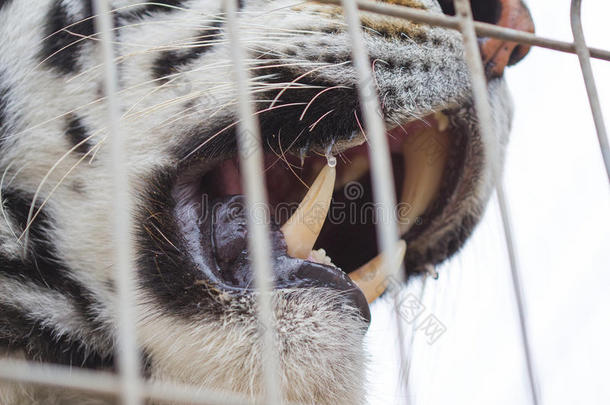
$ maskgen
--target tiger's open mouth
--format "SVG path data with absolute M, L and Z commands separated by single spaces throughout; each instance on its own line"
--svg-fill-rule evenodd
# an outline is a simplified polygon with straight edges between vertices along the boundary
M 379 212 L 373 200 L 366 138 L 360 132 L 346 141 L 329 144 L 326 149 L 337 165 L 329 164 L 329 154 L 318 147 L 310 150 L 268 147 L 265 156 L 265 170 L 269 207 L 256 207 L 255 218 L 271 220 L 272 261 L 276 288 L 329 288 L 344 292 L 353 306 L 359 309 L 364 319 L 370 320 L 368 305 L 384 291 L 390 269 L 380 269 L 381 256 L 377 249 L 375 225 Z M 223 291 L 239 293 L 252 291 L 254 278 L 247 245 L 247 218 L 238 158 L 234 155 L 210 164 L 196 164 L 179 175 L 172 192 L 176 204 L 175 215 L 187 242 L 189 253 L 210 284 Z M 433 113 L 425 118 L 394 127 L 387 132 L 391 155 L 398 204 L 395 215 L 402 237 L 419 224 L 418 219 L 441 193 L 441 185 L 450 146 L 449 121 L 443 113 Z M 403 241 L 395 253 L 402 262 L 405 254 L 405 245 Z
M 272 258 L 276 289 L 328 288 L 344 292 L 352 306 L 358 308 L 366 320 L 370 316 L 367 304 L 381 294 L 394 270 L 381 268 L 382 259 L 376 241 L 376 220 L 387 217 L 374 202 L 366 140 L 361 123 L 360 106 L 349 48 L 328 45 L 350 43 L 345 31 L 332 22 L 328 30 L 310 35 L 306 41 L 282 44 L 278 50 L 251 49 L 252 96 L 261 129 L 262 145 L 255 140 L 250 146 L 264 149 L 268 207 L 256 207 L 255 217 L 271 222 Z M 448 258 L 460 249 L 481 217 L 493 183 L 491 165 L 502 165 L 502 148 L 509 130 L 512 110 L 502 76 L 504 67 L 524 56 L 528 48 L 492 39 L 484 39 L 482 45 L 497 138 L 487 139 L 480 134 L 472 102 L 468 69 L 463 59 L 461 35 L 436 27 L 412 31 L 413 26 L 391 20 L 401 28 L 388 31 L 386 17 L 367 16 L 363 25 L 371 30 L 366 37 L 379 99 L 386 123 L 398 205 L 393 213 L 402 239 L 409 244 L 407 256 L 403 242 L 394 252 L 404 261 L 407 273 L 416 273 Z M 192 125 L 174 153 L 183 163 L 173 187 L 174 214 L 197 270 L 202 272 L 206 287 L 239 293 L 253 291 L 253 274 L 248 255 L 246 215 L 237 154 L 235 112 L 222 112 L 231 102 L 231 93 L 224 104 L 209 96 L 200 100 L 202 111 L 215 111 L 208 123 Z M 533 30 L 529 14 L 521 2 L 499 1 L 492 10 L 480 1 L 473 5 L 487 22 Z M 313 10 L 335 18 L 332 7 Z M 451 2 L 441 2 L 443 12 L 452 14 Z M 328 155 L 337 161 L 336 168 L 327 167 Z

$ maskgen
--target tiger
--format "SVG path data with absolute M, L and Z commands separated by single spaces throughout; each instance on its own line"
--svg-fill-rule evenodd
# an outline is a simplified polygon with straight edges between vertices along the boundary
M 167 381 L 256 398 L 265 395 L 262 331 L 257 320 L 257 298 L 238 148 L 239 104 L 224 0 L 109 0 L 112 20 L 111 42 L 117 71 L 120 126 L 126 153 L 126 174 L 133 208 L 129 213 L 134 247 L 135 329 L 142 376 L 151 383 Z M 349 34 L 340 3 L 291 0 L 235 0 L 252 104 L 261 135 L 251 146 L 263 151 L 273 288 L 271 299 L 279 371 L 277 385 L 283 400 L 306 404 L 364 404 L 368 360 L 363 341 L 370 321 L 369 295 L 351 274 L 372 265 L 380 253 L 375 230 L 374 191 L 366 132 Z M 3 359 L 19 359 L 113 373 L 117 371 L 117 281 L 113 250 L 113 183 L 103 53 L 95 3 L 91 0 L 0 0 L 0 352 Z M 458 253 L 481 218 L 495 184 L 494 171 L 501 170 L 514 110 L 503 71 L 529 53 L 527 46 L 490 38 L 479 38 L 493 123 L 491 134 L 480 133 L 461 33 L 455 30 L 361 10 L 362 33 L 387 134 L 398 204 L 400 236 L 408 248 L 401 258 L 407 278 L 420 274 Z M 1 404 L 113 404 L 119 400 L 25 383 L 0 382 Z M 532 32 L 531 15 L 521 0 L 470 0 L 474 16 L 479 21 Z M 327 199 L 318 228 L 305 244 L 302 226 L 294 232 L 285 224 L 318 185 Z M 382 3 L 454 16 L 452 0 L 377 0 Z M 330 157 L 336 161 L 334 170 L 327 168 Z

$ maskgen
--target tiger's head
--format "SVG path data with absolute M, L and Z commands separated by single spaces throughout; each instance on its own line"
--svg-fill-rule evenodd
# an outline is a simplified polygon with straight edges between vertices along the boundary
M 221 0 L 178 0 L 149 3 L 113 0 L 114 44 L 119 75 L 122 131 L 127 148 L 136 248 L 138 335 L 146 376 L 153 380 L 172 380 L 254 396 L 261 394 L 261 352 L 236 142 L 237 100 L 223 5 Z M 339 6 L 290 0 L 243 0 L 239 2 L 240 38 L 247 50 L 251 90 L 263 138 L 250 147 L 264 149 L 275 286 L 273 300 L 283 396 L 307 404 L 362 404 L 365 361 L 363 338 L 370 316 L 364 295 L 346 275 L 378 255 L 369 163 L 349 39 Z M 0 1 L 0 149 L 2 212 L 0 223 L 0 342 L 6 355 L 100 369 L 113 367 L 117 310 L 111 234 L 111 180 L 102 60 L 91 1 L 44 0 L 34 8 L 19 0 Z M 480 135 L 473 107 L 469 74 L 465 63 L 460 32 L 363 11 L 362 24 L 390 144 L 402 237 L 408 244 L 404 267 L 412 275 L 456 253 L 478 223 L 493 186 L 493 167 L 501 166 L 510 128 L 512 109 L 502 71 L 525 55 L 527 48 L 488 39 L 482 39 L 495 132 L 490 139 Z M 330 214 L 314 246 L 326 250 L 304 255 L 291 255 L 281 228 L 325 164 L 329 152 L 338 160 Z M 476 19 L 530 30 L 529 14 L 520 0 L 472 1 Z M 450 0 L 387 0 L 434 13 L 454 13 Z

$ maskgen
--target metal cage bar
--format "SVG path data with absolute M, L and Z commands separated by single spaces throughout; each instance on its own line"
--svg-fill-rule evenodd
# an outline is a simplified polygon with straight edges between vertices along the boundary
M 121 376 L 106 372 L 102 372 L 64 366 L 31 362 L 19 360 L 10 360 L 0 359 L 0 380 L 35 384 L 67 389 L 92 394 L 117 396 L 122 395 L 122 386 L 123 382 Z M 212 405 L 254 405 L 255 402 L 239 394 L 230 392 L 206 389 L 180 384 L 165 382 L 143 382 L 141 386 L 141 398 L 163 401 L 172 401 L 183 404 Z
M 454 0 L 455 7 L 464 43 L 465 58 L 471 75 L 473 95 L 476 113 L 479 120 L 479 128 L 484 137 L 492 139 L 494 133 L 492 122 L 492 117 L 487 89 L 487 83 L 474 25 L 474 20 L 469 0 Z M 508 205 L 502 183 L 501 171 L 497 170 L 493 173 L 498 199 L 500 212 L 503 226 L 504 238 L 507 250 L 517 307 L 520 331 L 531 394 L 533 404 L 537 405 L 539 401 L 535 383 L 534 374 L 531 357 L 531 352 L 527 330 L 527 324 L 525 318 L 525 310 L 520 280 L 520 274 L 518 266 L 516 249 Z
M 269 237 L 269 218 L 263 162 L 263 151 L 260 130 L 251 97 L 249 78 L 245 62 L 247 57 L 239 39 L 239 23 L 237 19 L 237 0 L 225 0 L 227 25 L 232 51 L 233 73 L 235 78 L 238 95 L 238 144 L 240 165 L 243 176 L 243 185 L 247 202 L 248 234 L 248 245 L 251 251 L 258 297 L 258 318 L 262 337 L 263 359 L 264 396 L 266 404 L 275 405 L 282 403 L 279 385 L 279 356 L 275 350 L 276 346 L 274 341 L 275 329 L 272 306 L 272 294 L 271 243 Z
M 474 21 L 474 25 L 477 35 L 482 36 L 507 40 L 508 41 L 549 49 L 562 52 L 575 54 L 577 48 L 576 44 L 543 37 L 533 34 L 477 21 Z M 459 17 L 431 13 L 427 11 L 401 6 L 374 2 L 370 0 L 355 0 L 360 10 L 367 11 L 384 15 L 402 18 L 412 21 L 459 30 Z M 592 58 L 600 59 L 610 61 L 610 51 L 596 48 L 588 48 Z M 341 4 L 341 0 L 316 0 L 317 2 L 337 5 Z
M 169 400 L 181 403 L 208 404 L 253 404 L 250 400 L 237 394 L 163 382 L 149 383 L 140 378 L 135 325 L 137 314 L 133 293 L 135 285 L 132 273 L 132 254 L 130 234 L 130 205 L 124 156 L 126 156 L 120 128 L 117 75 L 111 41 L 112 19 L 107 0 L 95 0 L 105 66 L 106 89 L 109 119 L 109 136 L 113 158 L 114 198 L 115 215 L 113 219 L 116 248 L 116 264 L 119 293 L 119 375 L 25 361 L 0 359 L 0 380 L 55 386 L 99 394 L 120 396 L 124 404 L 135 405 L 146 399 Z M 468 0 L 454 0 L 459 15 L 447 16 L 401 6 L 382 4 L 364 0 L 316 0 L 324 3 L 343 4 L 345 16 L 352 43 L 355 66 L 359 75 L 359 96 L 363 105 L 371 151 L 375 199 L 384 209 L 387 218 L 378 222 L 377 233 L 383 252 L 392 252 L 398 239 L 397 227 L 389 215 L 396 202 L 388 161 L 388 147 L 373 78 L 362 39 L 357 9 L 460 30 L 464 38 L 466 59 L 471 70 L 474 98 L 482 132 L 492 131 L 490 113 L 481 61 L 476 41 L 477 34 L 559 51 L 578 54 L 608 174 L 610 165 L 606 134 L 591 67 L 590 57 L 610 61 L 610 51 L 586 47 L 580 16 L 580 0 L 572 0 L 572 25 L 575 43 L 568 43 L 474 21 Z M 244 182 L 249 210 L 248 223 L 251 234 L 249 245 L 253 255 L 257 286 L 259 292 L 258 313 L 264 350 L 265 404 L 280 404 L 281 400 L 278 382 L 278 362 L 273 343 L 273 319 L 271 297 L 268 222 L 254 216 L 256 207 L 267 207 L 262 168 L 262 150 L 250 146 L 260 140 L 260 131 L 253 113 L 244 51 L 238 38 L 239 26 L 236 16 L 236 0 L 225 0 L 228 32 L 233 51 L 232 56 L 239 106 L 240 120 L 238 134 L 240 160 L 245 176 Z M 519 276 L 508 207 L 500 177 L 496 174 L 500 207 L 518 308 L 523 343 L 531 386 L 533 404 L 538 402 L 527 335 Z M 398 270 L 396 276 L 400 281 L 403 277 L 402 266 L 390 265 Z
M 593 73 L 591 62 L 591 50 L 587 48 L 582 24 L 581 11 L 581 0 L 572 0 L 571 5 L 571 25 L 575 42 L 576 52 L 578 56 L 587 92 L 594 121 L 596 128 L 600 147 L 608 179 L 610 182 L 610 148 L 605 124 Z
M 126 161 L 128 154 L 121 127 L 120 103 L 118 95 L 119 89 L 118 75 L 112 42 L 113 20 L 108 0 L 95 0 L 93 4 L 97 15 L 96 22 L 100 34 L 104 68 L 104 82 L 108 115 L 108 137 L 110 144 L 113 186 L 113 237 L 114 263 L 117 282 L 118 300 L 115 304 L 118 322 L 118 345 L 117 349 L 118 367 L 121 377 L 121 396 L 124 405 L 138 405 L 142 403 L 141 397 L 140 364 L 136 325 L 137 320 L 135 296 L 136 287 L 133 268 L 134 253 L 132 236 L 133 222 L 131 218 L 132 208 L 129 190 L 129 178 Z
M 390 152 L 376 86 L 362 34 L 362 28 L 356 4 L 353 0 L 342 0 L 343 10 L 352 46 L 354 65 L 358 78 L 358 93 L 363 113 L 368 149 L 371 159 L 371 171 L 374 199 L 375 204 L 380 207 L 381 214 L 375 220 L 378 244 L 384 254 L 381 268 L 385 268 L 389 275 L 400 284 L 404 283 L 405 275 L 403 263 L 396 263 L 397 258 L 394 253 L 398 247 L 399 234 L 395 208 L 397 204 L 394 183 L 394 177 L 389 158 Z M 400 304 L 398 291 L 393 291 L 392 295 L 394 300 L 396 325 L 399 338 L 401 367 L 408 371 L 407 360 L 407 354 L 404 344 L 405 333 L 398 308 Z

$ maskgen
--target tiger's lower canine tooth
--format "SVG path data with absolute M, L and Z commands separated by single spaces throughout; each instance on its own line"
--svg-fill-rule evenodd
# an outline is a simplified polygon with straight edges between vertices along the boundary
M 363 292 L 369 304 L 379 297 L 386 289 L 388 282 L 388 276 L 392 275 L 397 269 L 383 267 L 384 261 L 384 255 L 383 252 L 353 272 L 349 273 L 349 276 L 352 280 Z M 398 242 L 393 258 L 389 262 L 398 265 L 403 262 L 406 251 L 406 242 L 402 240 Z
M 287 222 L 281 227 L 287 246 L 287 251 L 289 255 L 296 258 L 307 259 L 311 252 L 327 216 L 334 188 L 336 176 L 336 171 L 334 167 L 325 166 L 321 171 L 295 212 Z
M 406 233 L 413 225 L 417 217 L 423 214 L 438 193 L 446 163 L 450 141 L 448 131 L 440 131 L 435 128 L 427 128 L 407 138 L 403 146 L 404 167 L 405 173 L 399 210 L 399 216 L 400 230 L 402 234 Z
M 445 132 L 449 127 L 449 119 L 444 113 L 440 112 L 435 112 L 434 116 L 437 122 L 437 127 L 440 132 Z

